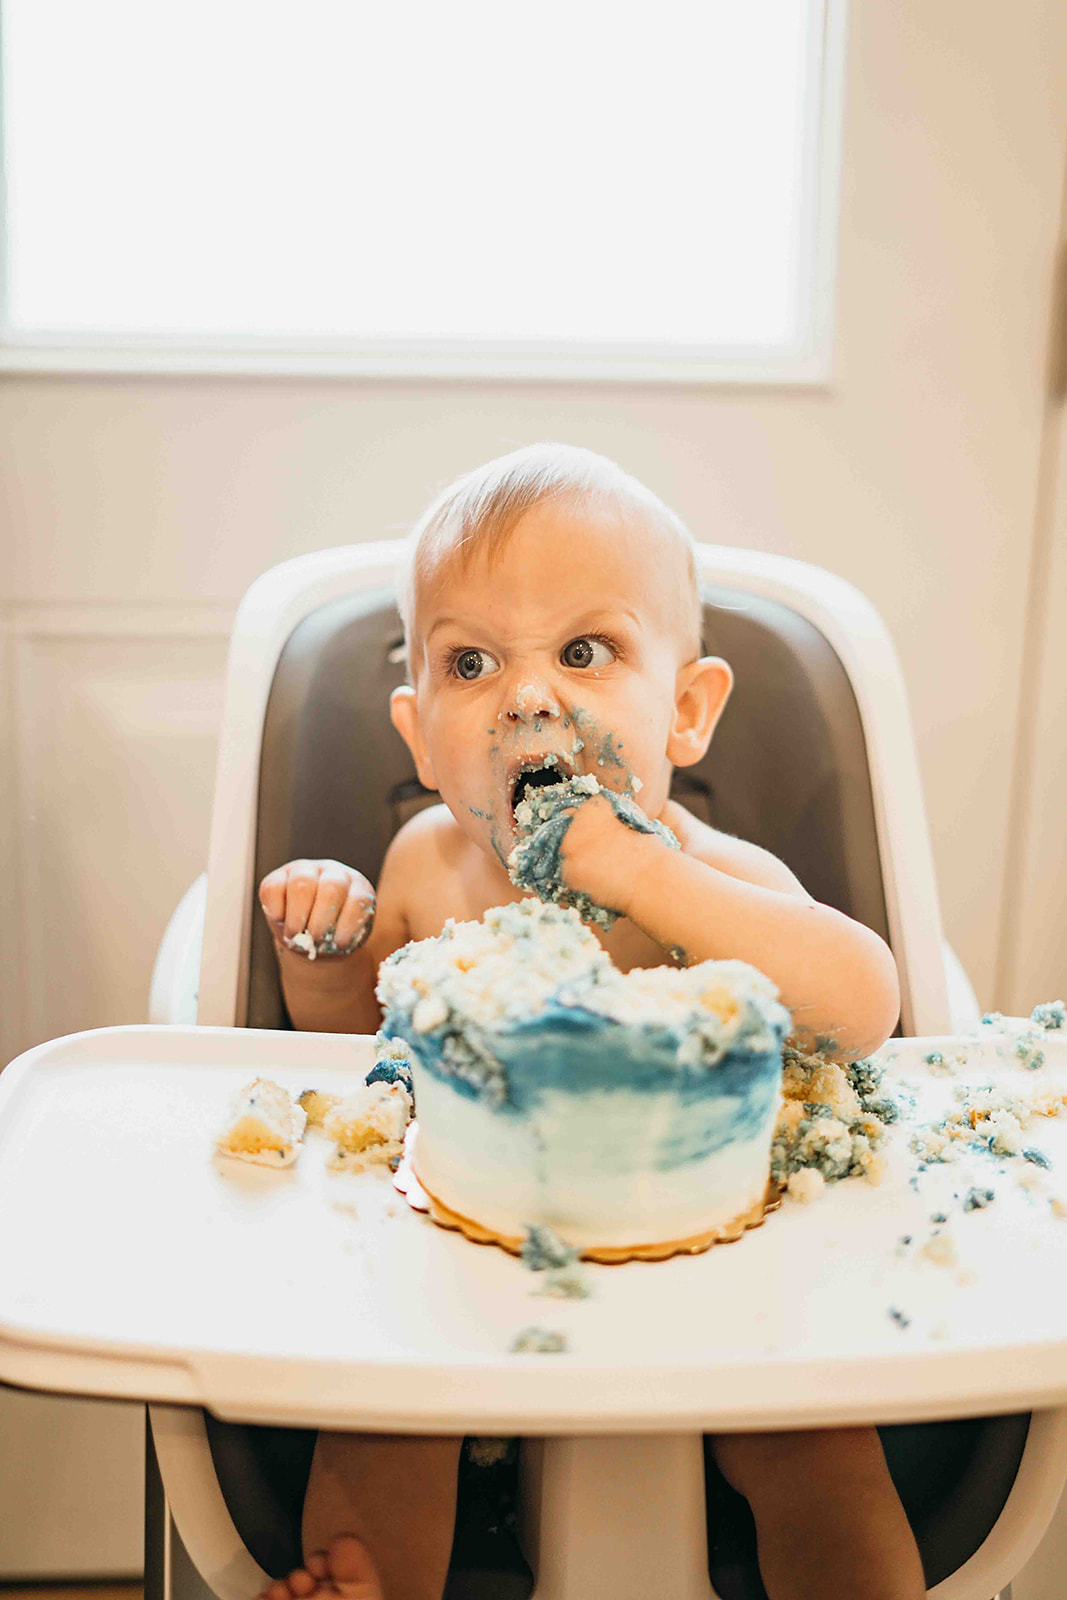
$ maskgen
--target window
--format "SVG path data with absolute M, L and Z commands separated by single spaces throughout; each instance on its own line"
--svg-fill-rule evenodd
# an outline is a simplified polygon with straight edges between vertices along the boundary
M 694 380 L 735 377 L 818 378 L 828 361 L 843 0 L 387 0 L 127 0 L 4 0 L 2 56 L 6 192 L 3 357 L 6 366 L 168 370 L 274 370 Z

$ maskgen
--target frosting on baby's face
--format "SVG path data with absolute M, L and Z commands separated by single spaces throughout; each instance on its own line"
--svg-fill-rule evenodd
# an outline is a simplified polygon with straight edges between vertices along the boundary
M 668 749 L 679 715 L 679 685 L 686 677 L 684 631 L 678 612 L 680 552 L 648 525 L 620 513 L 549 501 L 527 511 L 493 559 L 478 550 L 465 569 L 455 558 L 416 595 L 417 625 L 412 643 L 413 689 L 393 717 L 416 757 L 420 779 L 439 792 L 464 832 L 503 862 L 515 842 L 514 807 L 526 782 L 591 773 L 606 787 L 634 795 L 647 814 L 658 819 L 667 804 L 672 762 Z

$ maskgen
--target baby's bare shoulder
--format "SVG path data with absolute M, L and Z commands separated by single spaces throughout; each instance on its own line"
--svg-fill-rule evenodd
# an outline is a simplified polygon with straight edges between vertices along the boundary
M 438 805 L 418 813 L 401 827 L 388 846 L 379 874 L 374 925 L 366 946 L 378 964 L 411 939 L 426 936 L 421 913 L 428 894 L 433 894 L 433 886 L 449 875 L 440 865 L 440 854 L 447 851 L 447 823 L 455 825 L 445 806 Z
M 448 917 L 478 916 L 493 899 L 475 903 L 480 871 L 478 848 L 465 837 L 448 808 L 440 803 L 417 814 L 401 827 L 388 848 L 381 872 L 378 906 L 402 920 L 409 938 L 425 938 L 439 933 Z
M 462 853 L 466 841 L 448 807 L 442 803 L 423 809 L 403 824 L 389 845 L 383 867 L 383 878 L 387 866 L 394 871 L 424 869 L 435 864 L 439 870 L 454 867 Z
M 771 852 L 751 842 L 723 833 L 696 817 L 675 802 L 671 802 L 670 824 L 686 853 L 733 877 L 810 901 L 811 897 L 790 869 Z

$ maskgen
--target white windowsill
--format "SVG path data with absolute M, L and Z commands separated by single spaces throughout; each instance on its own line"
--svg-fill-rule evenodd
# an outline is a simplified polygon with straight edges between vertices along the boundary
M 638 351 L 607 347 L 550 351 L 486 347 L 479 350 L 449 345 L 380 348 L 296 340 L 289 341 L 178 339 L 168 343 L 118 339 L 108 342 L 73 337 L 9 337 L 0 348 L 0 371 L 31 373 L 330 377 L 419 380 L 695 385 L 699 386 L 778 385 L 824 388 L 831 378 L 830 348 L 773 352 L 723 351 L 680 355 L 666 347 Z

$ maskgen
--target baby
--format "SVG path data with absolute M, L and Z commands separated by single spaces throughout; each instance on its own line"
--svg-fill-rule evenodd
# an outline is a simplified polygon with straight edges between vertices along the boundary
M 297 1029 L 374 1032 L 381 1020 L 374 987 L 380 961 L 409 940 L 437 936 L 448 918 L 477 919 L 491 906 L 522 898 L 505 865 L 518 836 L 514 808 L 520 775 L 536 768 L 595 776 L 674 831 L 682 850 L 621 823 L 609 799 L 597 794 L 575 810 L 561 852 L 566 885 L 623 914 L 597 936 L 620 969 L 739 957 L 771 976 L 794 1019 L 800 1044 L 830 1035 L 846 1061 L 876 1049 L 895 1027 L 900 995 L 892 955 L 876 934 L 809 896 L 788 868 L 767 852 L 700 822 L 669 797 L 672 769 L 702 759 L 733 684 L 728 664 L 701 652 L 701 614 L 690 535 L 660 499 L 612 463 L 585 450 L 546 444 L 516 451 L 457 480 L 426 512 L 414 536 L 412 561 L 401 598 L 411 683 L 392 693 L 391 719 L 411 751 L 420 781 L 442 799 L 403 826 L 386 852 L 377 893 L 362 875 L 334 861 L 292 861 L 263 878 L 259 896 L 274 937 L 288 1012 Z M 772 1600 L 919 1600 L 926 1592 L 918 1553 L 873 1428 L 716 1437 L 711 1444 L 722 1474 L 752 1504 L 764 1585 Z M 359 1600 L 441 1600 L 452 1543 L 460 1438 L 419 1439 L 321 1433 L 303 1511 L 305 1566 L 265 1591 L 274 1600 L 331 1590 Z

